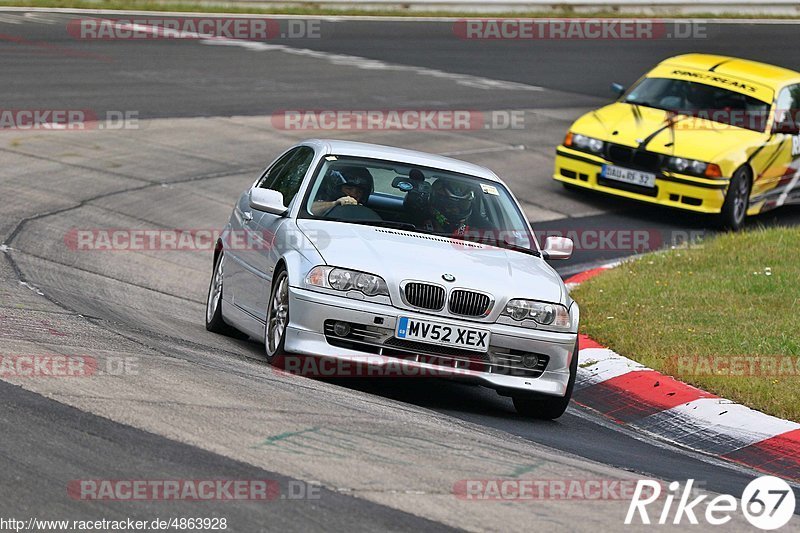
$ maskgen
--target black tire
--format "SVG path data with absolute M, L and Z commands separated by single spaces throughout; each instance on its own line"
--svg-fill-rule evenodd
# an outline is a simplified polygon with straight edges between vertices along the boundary
M 577 373 L 579 348 L 577 339 L 570 367 L 570 375 L 566 392 L 563 397 L 535 394 L 513 394 L 512 398 L 515 409 L 519 415 L 529 418 L 544 420 L 554 420 L 563 415 L 569 404 L 573 391 Z
M 267 362 L 280 367 L 285 351 L 286 327 L 289 321 L 288 280 L 288 274 L 285 268 L 279 268 L 274 275 L 268 303 L 265 328 L 265 347 Z M 282 305 L 286 307 L 282 309 Z
M 721 211 L 717 218 L 717 224 L 722 230 L 737 231 L 743 227 L 749 202 L 750 191 L 752 182 L 751 173 L 747 166 L 743 166 L 736 170 L 732 177 L 726 194 L 724 203 Z
M 223 279 L 222 275 L 224 263 L 224 252 L 221 251 L 215 260 L 207 297 L 206 314 L 205 325 L 207 330 L 211 332 L 234 337 L 243 337 L 240 332 L 225 322 L 222 315 L 222 307 Z M 213 294 L 214 298 L 212 302 L 212 291 L 218 288 L 217 292 Z M 218 287 L 215 285 L 218 281 Z

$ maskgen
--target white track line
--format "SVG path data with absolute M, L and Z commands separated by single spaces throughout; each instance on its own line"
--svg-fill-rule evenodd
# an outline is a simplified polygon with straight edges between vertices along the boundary
M 22 22 L 17 15 L 6 15 L 0 14 L 0 23 L 13 24 L 22 24 Z
M 507 17 L 488 17 L 475 13 L 468 16 L 445 16 L 441 17 L 427 16 L 391 16 L 369 15 L 300 15 L 278 14 L 246 14 L 238 13 L 153 11 L 97 9 L 30 7 L 8 7 L 0 7 L 0 12 L 41 12 L 75 14 L 126 15 L 162 15 L 194 17 L 198 16 L 236 17 L 245 18 L 265 17 L 279 19 L 311 19 L 331 21 L 397 21 L 420 22 L 453 22 L 470 18 L 486 19 L 491 18 L 527 18 L 525 17 L 515 17 L 512 13 Z M 660 16 L 619 17 L 604 17 L 610 20 L 626 20 L 637 19 L 671 22 L 688 22 L 718 24 L 723 25 L 750 25 L 754 24 L 771 25 L 800 25 L 800 19 L 790 19 L 750 18 L 744 19 L 716 18 L 693 18 L 689 16 L 678 17 Z M 555 13 L 553 17 L 539 17 L 543 19 L 550 18 L 564 18 Z M 578 18 L 595 18 L 588 14 Z
M 435 69 L 389 63 L 382 61 L 357 56 L 324 52 L 309 49 L 292 47 L 281 44 L 273 44 L 257 41 L 225 38 L 201 33 L 183 31 L 171 38 L 196 40 L 205 45 L 241 47 L 252 51 L 265 52 L 277 52 L 323 60 L 335 65 L 348 66 L 366 70 L 374 70 L 400 72 L 410 72 L 418 75 L 451 80 L 460 85 L 478 89 L 493 90 L 510 90 L 536 92 L 546 90 L 541 87 L 520 83 L 493 79 L 477 76 L 447 72 Z M 108 21 L 111 25 L 119 29 L 150 33 L 156 35 L 163 35 L 165 31 L 164 27 L 143 24 Z

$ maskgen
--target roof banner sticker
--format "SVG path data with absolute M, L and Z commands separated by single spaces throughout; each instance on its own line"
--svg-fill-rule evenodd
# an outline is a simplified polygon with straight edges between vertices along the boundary
M 677 69 L 673 69 L 672 74 L 676 76 L 685 77 L 706 81 L 712 81 L 728 87 L 737 88 L 745 92 L 754 93 L 757 91 L 756 86 L 747 82 L 716 74 L 709 74 L 700 72 Z
M 753 97 L 764 102 L 771 102 L 773 97 L 774 93 L 770 88 L 762 84 L 753 82 L 749 80 L 737 77 L 711 72 L 700 71 L 686 68 L 669 66 L 662 66 L 654 69 L 646 76 L 651 77 L 662 77 L 686 80 L 724 88 Z

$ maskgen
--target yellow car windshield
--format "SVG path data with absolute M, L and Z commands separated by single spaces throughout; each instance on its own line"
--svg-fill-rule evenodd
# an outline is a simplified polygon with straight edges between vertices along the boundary
M 752 130 L 764 132 L 769 115 L 770 105 L 751 96 L 720 87 L 692 81 L 669 78 L 655 78 L 647 77 L 629 91 L 622 102 L 671 111 L 677 114 L 690 116 Z

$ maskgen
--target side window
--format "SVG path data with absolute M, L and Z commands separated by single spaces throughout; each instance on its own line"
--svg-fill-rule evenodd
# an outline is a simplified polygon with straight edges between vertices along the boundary
M 314 156 L 313 148 L 302 146 L 291 152 L 291 158 L 282 165 L 280 169 L 275 168 L 275 172 L 270 171 L 261 186 L 270 189 L 275 190 L 282 193 L 285 207 L 288 207 L 299 189 L 302 181 L 309 168 Z
M 285 166 L 298 151 L 301 148 L 296 148 L 291 150 L 278 159 L 262 176 L 258 182 L 257 187 L 262 188 L 271 188 L 270 186 L 275 180 Z
M 796 120 L 800 111 L 800 85 L 791 85 L 781 90 L 776 101 L 776 111 L 775 122 L 786 122 L 790 120 Z

